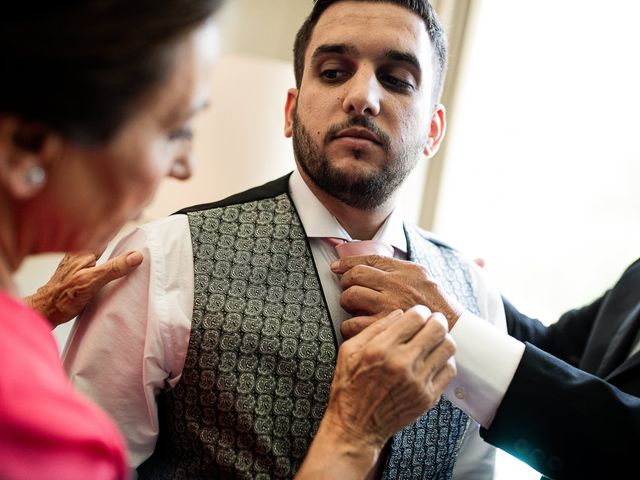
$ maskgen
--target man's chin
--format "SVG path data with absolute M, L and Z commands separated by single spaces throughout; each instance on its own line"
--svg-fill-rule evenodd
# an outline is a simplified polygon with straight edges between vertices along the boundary
M 379 150 L 367 149 L 349 149 L 347 150 L 339 149 L 339 151 L 332 155 L 330 153 L 327 157 L 330 164 L 333 168 L 352 169 L 364 169 L 370 171 L 378 171 L 386 164 L 388 160 Z
M 379 178 L 371 175 L 345 175 L 337 174 L 331 178 L 323 177 L 317 183 L 318 187 L 336 199 L 351 207 L 366 211 L 372 210 L 376 208 L 386 201 L 386 194 L 379 189 Z
M 323 172 L 318 172 L 322 177 L 330 179 L 331 183 L 335 183 L 339 185 L 344 185 L 344 189 L 357 188 L 358 185 L 365 186 L 372 182 L 376 182 L 384 173 L 382 168 L 363 159 L 351 159 L 347 160 L 341 159 L 340 161 L 329 165 L 325 168 Z

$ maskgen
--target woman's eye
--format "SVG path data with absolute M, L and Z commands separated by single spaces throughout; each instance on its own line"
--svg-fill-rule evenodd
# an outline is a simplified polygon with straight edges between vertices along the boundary
M 174 131 L 170 133 L 168 137 L 170 141 L 187 140 L 191 140 L 193 137 L 193 131 L 192 127 L 188 126 Z

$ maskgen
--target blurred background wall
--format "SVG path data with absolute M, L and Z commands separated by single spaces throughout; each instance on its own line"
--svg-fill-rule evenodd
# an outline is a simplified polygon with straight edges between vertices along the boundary
M 432 230 L 471 257 L 484 257 L 489 271 L 505 293 L 521 310 L 550 323 L 566 310 L 591 301 L 613 283 L 640 250 L 640 195 L 636 192 L 640 177 L 640 145 L 637 141 L 640 75 L 636 47 L 640 42 L 636 21 L 640 16 L 640 4 L 623 0 L 541 0 L 520 3 L 509 0 L 439 0 L 434 3 L 447 29 L 451 47 L 450 67 L 443 100 L 448 112 L 448 130 L 443 150 L 429 163 L 422 161 L 405 186 L 404 206 L 407 217 Z M 311 8 L 312 0 L 230 0 L 219 18 L 224 52 L 211 78 L 213 104 L 196 122 L 195 152 L 197 163 L 194 177 L 185 183 L 166 180 L 153 203 L 145 210 L 143 221 L 155 219 L 190 204 L 211 201 L 279 176 L 294 168 L 290 142 L 283 135 L 283 115 L 286 90 L 294 85 L 291 62 L 294 34 Z M 19 287 L 27 295 L 47 280 L 61 256 L 49 255 L 28 260 L 18 274 Z M 498 480 L 540 478 L 534 472 L 500 454 Z M 69 326 L 62 326 L 55 333 L 61 345 Z

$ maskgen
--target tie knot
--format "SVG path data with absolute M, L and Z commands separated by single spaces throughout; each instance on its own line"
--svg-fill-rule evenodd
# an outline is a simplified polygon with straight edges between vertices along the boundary
M 359 240 L 347 241 L 343 239 L 331 237 L 327 237 L 326 241 L 334 246 L 339 258 L 343 258 L 351 256 L 377 255 L 393 257 L 394 249 L 390 244 L 376 240 Z

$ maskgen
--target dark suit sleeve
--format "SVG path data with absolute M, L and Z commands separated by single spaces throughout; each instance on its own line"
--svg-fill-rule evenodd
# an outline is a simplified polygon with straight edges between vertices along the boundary
M 481 436 L 488 442 L 518 457 L 540 472 L 552 478 L 588 479 L 593 478 L 627 478 L 622 473 L 637 471 L 637 448 L 640 438 L 640 398 L 624 393 L 603 380 L 582 371 L 527 343 L 521 363 L 489 429 L 481 429 Z
M 519 312 L 504 296 L 503 301 L 506 316 L 508 333 L 515 338 L 523 342 L 528 342 L 550 354 L 573 365 L 578 365 L 581 358 L 598 312 L 606 295 L 606 294 L 589 305 L 581 308 L 572 310 L 566 313 L 554 324 L 548 327 L 538 320 L 533 319 Z

